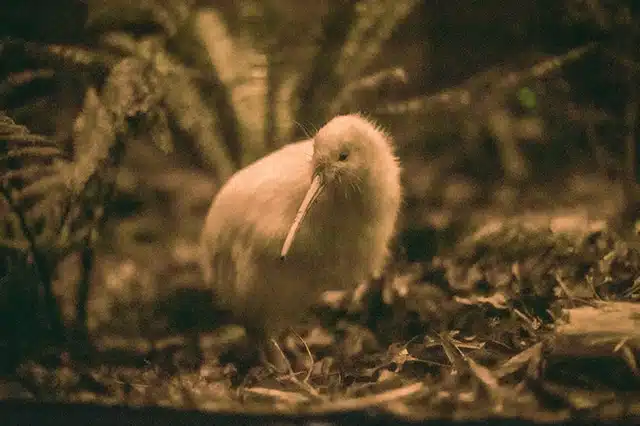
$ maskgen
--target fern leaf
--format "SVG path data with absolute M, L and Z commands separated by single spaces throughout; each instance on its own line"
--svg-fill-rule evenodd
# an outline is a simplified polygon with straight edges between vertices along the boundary
M 150 22 L 162 28 L 167 36 L 171 37 L 178 31 L 184 21 L 189 17 L 195 2 L 191 0 L 141 0 L 137 2 L 132 2 L 124 0 L 88 0 L 88 12 L 87 25 L 91 27 L 102 27 L 108 30 L 130 25 L 139 25 L 145 22 Z
M 226 179 L 233 173 L 234 167 L 223 141 L 221 130 L 214 114 L 208 107 L 202 96 L 201 91 L 191 71 L 183 66 L 171 56 L 160 46 L 148 40 L 144 40 L 135 44 L 127 43 L 128 48 L 133 49 L 139 61 L 144 61 L 145 72 L 149 73 L 149 78 L 154 82 L 152 93 L 157 96 L 153 101 L 157 103 L 161 102 L 178 126 L 193 138 L 204 158 L 205 162 L 216 170 L 220 179 Z M 167 130 L 163 128 L 165 119 L 157 116 L 157 131 L 166 135 Z M 127 37 L 120 37 L 120 42 L 127 42 Z M 159 140 L 163 145 L 168 139 Z M 161 145 L 156 145 L 161 149 L 167 149 Z M 160 113 L 157 109 L 153 113 Z
M 94 68 L 107 69 L 117 62 L 118 58 L 106 52 L 102 52 L 95 49 L 90 49 L 78 46 L 68 45 L 43 44 L 12 38 L 0 39 L 0 49 L 2 46 L 15 47 L 21 50 L 30 57 L 51 65 L 56 68 L 74 68 L 82 70 Z
M 51 69 L 31 69 L 19 72 L 11 73 L 0 83 L 0 97 L 5 96 L 16 89 L 29 84 L 37 80 L 44 80 L 53 78 L 55 75 L 55 71 Z
M 137 40 L 128 33 L 119 31 L 111 31 L 104 34 L 100 37 L 100 42 L 105 46 L 111 50 L 116 50 L 120 54 L 124 56 L 135 56 L 137 52 L 138 44 Z
M 244 145 L 242 163 L 247 164 L 264 154 L 265 148 L 265 130 L 267 83 L 267 56 L 255 48 L 247 37 L 233 37 L 220 14 L 213 10 L 206 9 L 198 13 L 194 28 L 196 39 L 202 43 L 203 53 L 208 56 L 209 63 L 214 69 L 225 88 L 230 94 L 232 107 L 240 125 L 240 137 Z
M 401 68 L 395 68 L 383 70 L 370 75 L 347 84 L 340 92 L 332 102 L 329 111 L 332 116 L 338 114 L 344 110 L 353 109 L 357 102 L 358 95 L 366 92 L 371 93 L 380 87 L 386 84 L 392 84 L 398 82 L 406 84 L 408 80 L 406 72 Z
M 149 67 L 141 61 L 136 58 L 129 57 L 122 60 L 111 70 L 105 86 L 102 91 L 102 98 L 103 108 L 108 109 L 113 116 L 113 123 L 108 123 L 109 127 L 115 124 L 117 133 L 126 131 L 126 119 L 148 113 L 160 98 L 157 92 L 158 81 L 154 74 L 149 72 Z M 98 102 L 98 98 L 94 91 L 94 95 L 91 99 L 93 103 Z
M 112 117 L 102 103 L 95 90 L 91 87 L 86 94 L 82 113 L 78 116 L 74 128 L 74 138 L 76 150 L 73 163 L 64 171 L 68 186 L 76 195 L 82 191 L 89 180 L 109 158 L 109 154 L 116 140 Z
M 456 88 L 443 91 L 433 95 L 421 96 L 400 102 L 387 104 L 377 109 L 374 113 L 382 114 L 427 113 L 435 108 L 459 109 L 468 107 L 474 98 L 480 96 L 486 96 L 487 91 L 487 81 L 497 81 L 490 88 L 493 97 L 503 96 L 504 93 L 517 88 L 529 79 L 540 79 L 583 57 L 597 47 L 595 42 L 590 44 L 573 49 L 562 55 L 552 56 L 522 71 L 506 73 L 498 76 L 491 70 L 476 75 Z
M 38 179 L 20 190 L 14 192 L 13 199 L 17 204 L 22 204 L 30 198 L 37 197 L 45 197 L 52 192 L 64 188 L 66 182 L 64 176 L 60 174 L 55 174 Z
M 219 178 L 225 180 L 232 175 L 234 169 L 233 164 L 222 142 L 223 141 L 218 123 L 215 117 L 208 108 L 194 82 L 180 74 L 175 74 L 167 77 L 166 84 L 172 89 L 166 91 L 164 101 L 170 113 L 180 128 L 189 134 L 197 144 L 207 163 L 215 169 Z
M 0 155 L 0 161 L 16 158 L 25 157 L 42 157 L 47 158 L 63 156 L 59 148 L 55 147 L 22 147 L 20 148 L 9 149 L 5 155 Z
M 56 188 L 59 190 L 48 190 L 44 192 L 40 192 L 40 197 L 31 201 L 30 203 L 26 203 L 22 206 L 14 202 L 15 207 L 24 209 L 21 213 L 27 219 L 28 223 L 33 229 L 33 234 L 36 236 L 44 232 L 56 233 L 64 219 L 64 209 L 65 203 L 69 198 L 69 193 L 64 184 L 64 180 L 61 179 L 59 183 L 55 181 L 50 188 Z M 17 193 L 13 197 L 18 201 L 26 201 L 26 197 L 21 196 L 17 191 L 13 191 Z M 35 225 L 41 224 L 40 229 Z
M 43 159 L 50 160 L 57 157 L 61 157 L 63 153 L 58 147 L 54 146 L 53 142 L 41 136 L 30 133 L 26 127 L 17 124 L 7 116 L 0 112 L 0 144 L 7 144 L 8 148 L 1 150 L 0 161 L 12 160 L 20 158 Z M 0 176 L 4 182 L 16 177 L 21 173 L 20 170 L 8 170 L 3 173 Z M 25 176 L 34 169 L 22 169 L 23 176 Z M 15 141 L 23 144 L 15 148 Z
M 598 47 L 597 43 L 593 42 L 583 46 L 572 49 L 562 55 L 554 56 L 548 58 L 534 65 L 529 69 L 519 73 L 513 78 L 507 78 L 503 79 L 503 84 L 508 87 L 512 88 L 520 84 L 524 79 L 537 79 L 542 78 L 551 73 L 556 71 L 565 66 L 580 59 Z
M 158 65 L 158 61 L 145 60 L 134 57 L 128 57 L 123 60 L 112 70 L 102 95 L 104 104 L 114 119 L 114 124 L 116 132 L 135 131 L 143 131 L 150 140 L 160 149 L 164 152 L 168 152 L 173 148 L 171 134 L 166 114 L 162 104 L 165 91 L 174 89 L 163 82 L 165 77 L 158 72 L 158 68 L 173 73 L 173 64 Z M 129 119 L 134 119 L 141 129 L 132 129 L 129 125 Z
M 29 134 L 16 134 L 4 135 L 0 134 L 0 143 L 17 143 L 36 144 L 45 145 L 56 146 L 55 142 L 51 141 L 48 139 L 39 135 Z
M 0 143 L 15 142 L 23 142 L 32 144 L 37 142 L 39 143 L 54 144 L 47 139 L 41 136 L 30 133 L 26 127 L 17 124 L 7 116 L 0 112 Z
M 0 175 L 0 182 L 7 184 L 10 181 L 18 180 L 23 181 L 29 181 L 41 175 L 45 174 L 49 174 L 55 170 L 55 166 L 45 165 L 36 165 L 34 166 L 30 166 L 24 167 L 14 170 L 10 170 L 6 171 Z
M 350 32 L 342 50 L 341 55 L 336 65 L 336 71 L 344 84 L 349 82 L 359 77 L 365 69 L 379 53 L 383 44 L 391 35 L 393 31 L 401 21 L 409 15 L 418 2 L 417 0 L 361 0 L 356 7 L 357 19 Z
M 156 147 L 166 154 L 172 152 L 174 147 L 173 144 L 172 134 L 169 125 L 169 121 L 167 116 L 163 110 L 158 109 L 154 114 L 150 114 L 148 118 L 149 124 L 148 128 L 149 134 L 149 139 L 153 142 Z

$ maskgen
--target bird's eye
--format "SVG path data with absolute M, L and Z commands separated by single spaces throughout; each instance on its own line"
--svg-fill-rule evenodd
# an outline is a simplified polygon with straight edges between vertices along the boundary
M 347 151 L 344 151 L 340 152 L 338 159 L 340 161 L 345 161 L 348 159 L 349 153 Z

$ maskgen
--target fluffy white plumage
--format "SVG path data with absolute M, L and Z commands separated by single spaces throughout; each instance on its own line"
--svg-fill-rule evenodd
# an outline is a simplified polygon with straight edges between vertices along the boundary
M 206 219 L 202 234 L 202 267 L 206 281 L 212 286 L 217 302 L 231 310 L 239 322 L 261 338 L 273 336 L 295 322 L 325 290 L 351 288 L 380 273 L 387 260 L 389 241 L 393 235 L 401 200 L 400 167 L 394 154 L 390 138 L 372 122 L 359 115 L 337 116 L 322 127 L 312 139 L 287 145 L 234 174 L 215 196 Z M 285 259 L 281 259 L 283 244 L 314 177 L 321 189 L 296 232 Z

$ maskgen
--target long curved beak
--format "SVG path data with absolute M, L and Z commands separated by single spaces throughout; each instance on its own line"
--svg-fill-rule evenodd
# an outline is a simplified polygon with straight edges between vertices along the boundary
M 324 185 L 320 176 L 319 175 L 315 175 L 312 181 L 303 201 L 298 210 L 284 242 L 281 252 L 281 260 L 285 260 L 287 254 L 292 244 L 299 227 L 313 204 L 324 188 Z

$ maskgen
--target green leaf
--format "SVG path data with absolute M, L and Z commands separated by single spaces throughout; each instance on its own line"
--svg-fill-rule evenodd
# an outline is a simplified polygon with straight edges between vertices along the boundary
M 522 87 L 517 93 L 517 97 L 521 105 L 527 109 L 532 110 L 536 108 L 537 102 L 536 96 L 535 92 L 528 87 Z

